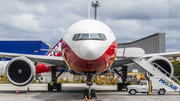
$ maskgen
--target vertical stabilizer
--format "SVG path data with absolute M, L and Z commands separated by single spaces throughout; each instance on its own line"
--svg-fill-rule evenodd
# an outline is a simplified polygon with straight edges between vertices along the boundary
M 46 53 L 46 56 L 57 56 L 59 57 L 63 54 L 60 52 L 54 52 L 50 51 Z M 51 49 L 54 50 L 61 51 L 61 49 L 62 39 Z

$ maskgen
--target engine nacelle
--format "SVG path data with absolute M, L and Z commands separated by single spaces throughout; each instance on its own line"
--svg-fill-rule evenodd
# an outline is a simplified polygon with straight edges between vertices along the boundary
M 149 59 L 148 58 L 148 62 L 153 63 L 154 63 L 154 62 L 160 66 L 169 73 L 170 73 L 170 75 L 166 75 L 170 77 L 173 76 L 174 72 L 174 70 L 173 66 L 170 61 L 166 58 L 161 56 L 155 56 L 153 57 Z M 146 78 L 150 77 L 149 76 L 148 73 L 145 73 Z M 160 70 L 161 72 L 166 73 L 164 71 Z
M 32 82 L 31 81 L 34 79 L 35 73 L 35 67 L 32 61 L 25 57 L 15 57 L 17 58 L 13 58 L 7 65 L 6 70 L 5 72 L 8 79 L 13 85 L 19 86 L 23 86 L 28 84 Z

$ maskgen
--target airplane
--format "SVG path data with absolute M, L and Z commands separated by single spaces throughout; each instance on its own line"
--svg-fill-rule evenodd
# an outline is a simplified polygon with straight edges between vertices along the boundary
M 47 72 L 51 71 L 51 66 L 47 64 L 39 63 L 38 63 L 35 68 L 36 68 L 35 71 L 36 69 L 36 74 L 41 74 L 39 73 Z M 7 65 L 9 61 L 0 61 L 0 75 L 4 75 L 5 74 L 5 70 Z M 55 52 L 49 51 L 44 55 L 47 56 L 52 56 L 61 57 L 62 55 L 62 53 L 60 52 Z M 53 50 L 60 50 L 61 48 L 62 39 L 59 41 L 58 42 L 52 49 Z M 61 71 L 59 67 L 56 69 Z
M 84 95 L 92 94 L 92 97 L 96 97 L 96 93 L 95 89 L 90 89 L 93 84 L 91 80 L 94 75 L 100 75 L 105 74 L 114 69 L 118 75 L 119 75 L 116 69 L 118 67 L 123 67 L 134 62 L 128 58 L 119 57 L 118 53 L 120 50 L 117 45 L 117 40 L 113 32 L 107 25 L 100 21 L 96 20 L 88 19 L 84 19 L 86 20 L 81 20 L 72 25 L 66 32 L 63 38 L 61 47 L 61 51 L 55 50 L 49 50 L 55 52 L 62 52 L 62 57 L 47 56 L 33 55 L 24 54 L 6 53 L 0 52 L 0 57 L 7 57 L 13 59 L 7 64 L 5 73 L 10 82 L 14 85 L 18 86 L 22 86 L 26 85 L 30 83 L 34 77 L 35 73 L 35 66 L 33 62 L 44 63 L 42 64 L 47 64 L 51 66 L 52 84 L 48 83 L 48 91 L 52 91 L 53 89 L 57 89 L 57 91 L 61 91 L 61 83 L 57 83 L 57 78 L 66 70 L 72 74 L 79 75 L 85 75 L 87 78 L 87 84 L 89 88 L 84 90 Z M 150 60 L 149 62 L 156 62 L 163 67 L 164 63 L 166 65 L 164 69 L 165 69 L 173 75 L 173 69 L 172 65 L 169 60 L 164 57 L 169 56 L 180 56 L 180 51 L 175 53 L 162 53 L 158 55 L 150 54 L 146 54 L 142 57 L 146 58 Z M 56 68 L 59 67 L 63 69 L 59 74 L 56 74 Z M 121 86 L 118 83 L 117 87 Z M 137 54 L 131 54 L 135 56 Z M 121 52 L 124 54 L 126 53 Z

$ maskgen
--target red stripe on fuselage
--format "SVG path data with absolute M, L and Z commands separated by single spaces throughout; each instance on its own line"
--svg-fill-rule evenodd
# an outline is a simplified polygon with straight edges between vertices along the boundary
M 97 59 L 93 60 L 86 60 L 82 59 L 76 55 L 65 41 L 63 39 L 62 46 L 63 56 L 65 60 L 71 68 L 77 72 L 82 73 L 84 71 L 88 72 L 92 72 L 96 71 L 96 73 L 99 73 L 107 69 L 113 62 L 115 60 L 117 47 L 117 41 L 115 40 L 109 47 L 102 56 Z

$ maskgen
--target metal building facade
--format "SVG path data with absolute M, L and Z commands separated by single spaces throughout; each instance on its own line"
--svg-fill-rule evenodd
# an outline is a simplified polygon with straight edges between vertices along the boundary
M 156 33 L 152 35 L 151 35 L 135 41 L 128 43 L 120 43 L 118 44 L 118 48 L 134 47 L 139 47 L 144 49 L 146 53 L 146 54 L 151 53 L 160 53 L 165 52 L 165 33 Z
M 143 49 L 144 49 L 146 54 L 153 53 L 160 53 L 165 52 L 165 33 L 159 32 L 160 33 L 156 33 L 154 34 L 143 38 L 132 42 L 126 43 L 120 43 L 118 44 L 118 48 L 134 47 L 139 47 Z M 128 73 L 132 72 L 134 68 L 135 69 L 138 69 L 138 72 L 144 72 L 144 70 L 142 68 L 135 64 L 131 65 L 128 68 Z
M 49 46 L 43 42 L 41 41 L 0 41 L 0 47 L 1 45 L 0 52 L 18 53 L 25 54 L 43 55 L 44 55 L 48 52 L 45 51 L 41 51 L 40 49 L 49 49 Z M 8 60 L 10 59 L 5 59 Z M 0 59 L 1 61 L 1 57 Z

